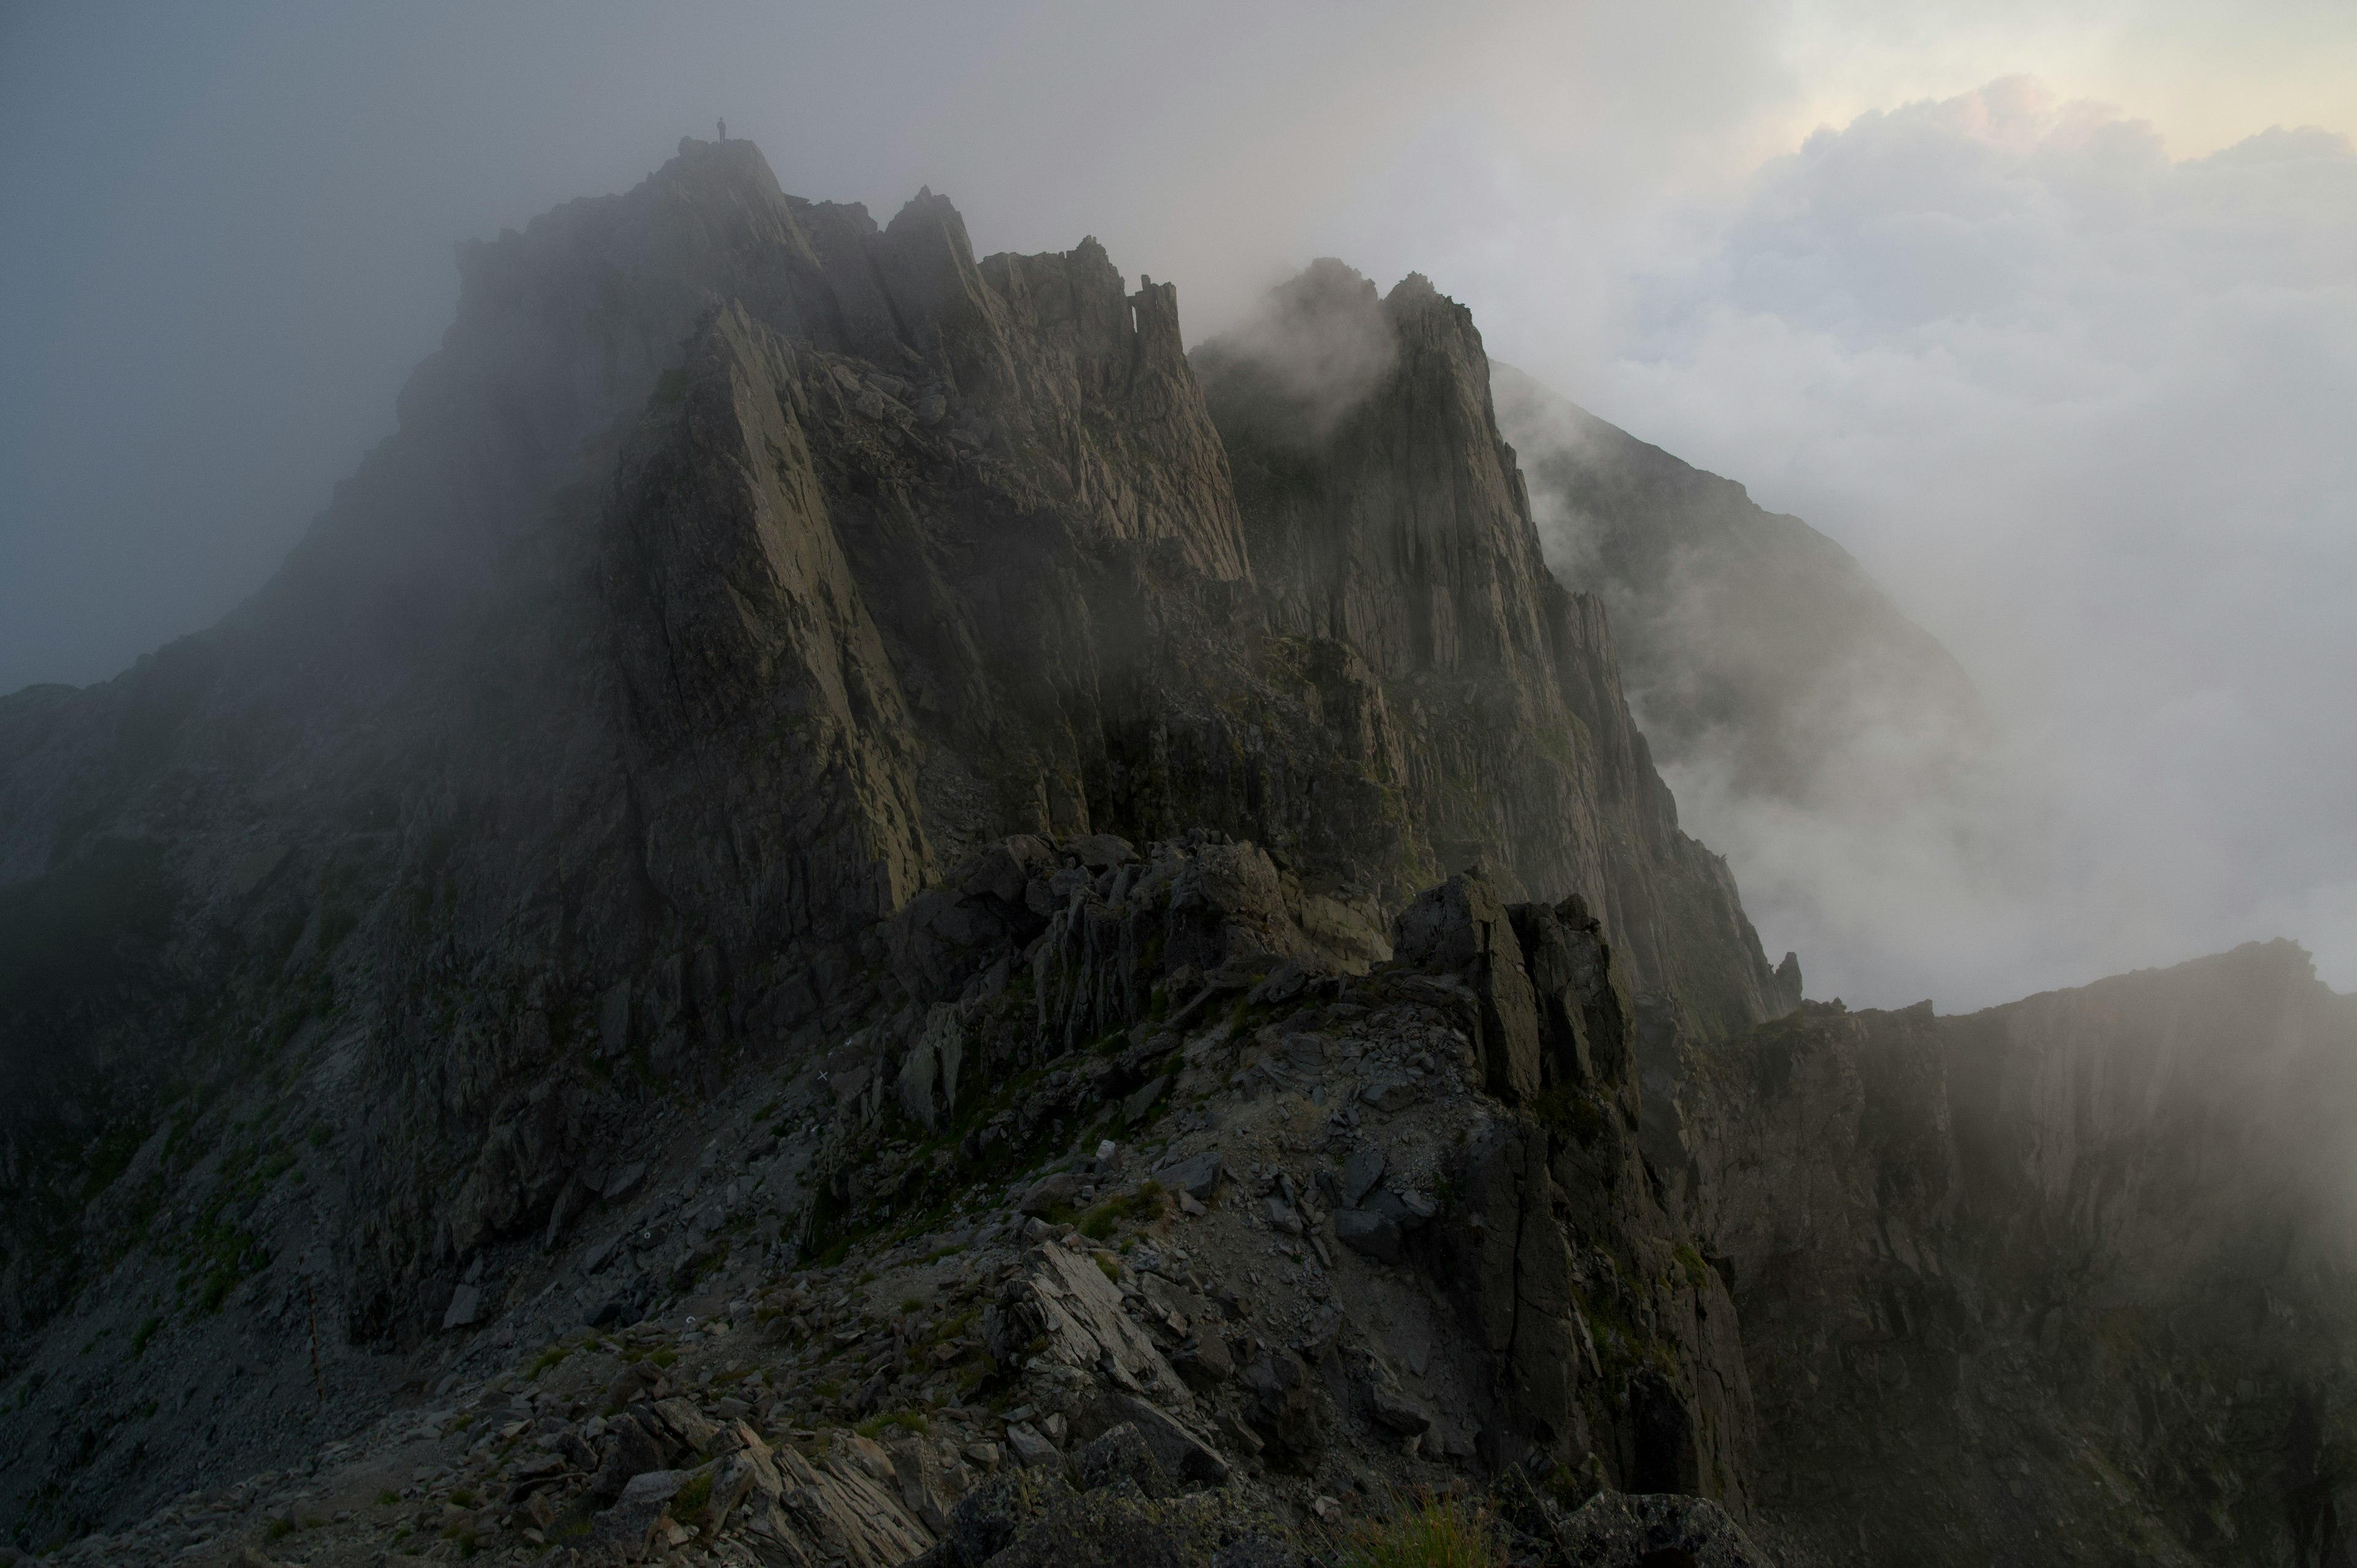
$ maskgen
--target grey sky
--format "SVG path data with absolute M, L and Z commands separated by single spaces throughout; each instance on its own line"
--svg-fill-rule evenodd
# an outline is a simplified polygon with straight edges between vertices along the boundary
M 761 144 L 788 189 L 889 211 L 923 182 L 955 198 L 983 248 L 1060 249 L 1093 231 L 1125 269 L 1173 279 L 1197 339 L 1292 266 L 1330 252 L 1388 282 L 1415 267 L 1473 306 L 1493 349 L 1605 415 L 1834 532 L 1956 651 L 1989 692 L 2013 747 L 1969 832 L 1888 805 L 1882 834 L 1764 819 L 1704 779 L 1678 779 L 1691 826 L 1730 854 L 1770 948 L 1802 947 L 1813 985 L 1859 1001 L 1975 1003 L 2279 931 L 2309 940 L 2336 984 L 2357 985 L 2357 822 L 2344 803 L 2357 742 L 2347 698 L 2357 516 L 2344 434 L 2357 312 L 2357 201 L 2344 133 L 2357 128 L 2357 18 L 2345 5 L 1684 4 L 1652 5 L 28 5 L 0 11 L 0 685 L 100 679 L 250 593 L 391 416 L 401 378 L 436 342 L 457 293 L 449 249 L 575 196 L 624 188 L 717 115 Z M 2015 857 L 1960 851 L 1997 832 Z

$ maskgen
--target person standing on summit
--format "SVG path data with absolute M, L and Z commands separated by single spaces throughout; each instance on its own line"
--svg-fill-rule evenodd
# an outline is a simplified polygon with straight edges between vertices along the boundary
M 724 143 L 726 139 L 725 116 L 717 119 L 717 127 L 718 140 Z

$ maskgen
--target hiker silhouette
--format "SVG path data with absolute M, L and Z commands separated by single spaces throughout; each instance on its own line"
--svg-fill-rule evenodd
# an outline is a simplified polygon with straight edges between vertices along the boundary
M 717 121 L 718 139 L 723 142 L 726 141 L 726 122 L 724 116 Z

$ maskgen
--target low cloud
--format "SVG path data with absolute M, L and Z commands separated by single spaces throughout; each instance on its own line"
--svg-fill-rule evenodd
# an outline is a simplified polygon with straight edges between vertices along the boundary
M 1730 856 L 1769 946 L 1801 950 L 1813 993 L 1964 1007 L 2281 933 L 2304 940 L 2336 985 L 2357 987 L 2357 731 L 2345 693 L 2357 660 L 2357 444 L 2347 439 L 2348 390 L 2357 378 L 2357 151 L 2339 134 L 2276 128 L 2201 159 L 2172 160 L 2152 126 L 2013 79 L 1821 131 L 1719 203 L 1592 231 L 1543 211 L 1508 160 L 1492 164 L 1500 220 L 1426 265 L 1477 308 L 1498 350 L 1639 436 L 1744 483 L 1765 507 L 1800 514 L 1846 545 L 1969 670 L 1996 724 L 1989 750 L 1932 789 L 1853 792 L 1834 810 L 1763 795 L 1706 758 L 1671 769 L 1688 826 Z M 1549 256 L 1583 288 L 1544 288 Z

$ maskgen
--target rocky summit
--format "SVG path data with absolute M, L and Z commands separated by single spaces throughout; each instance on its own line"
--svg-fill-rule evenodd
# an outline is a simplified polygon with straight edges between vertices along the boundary
M 1190 356 L 1170 284 L 1129 285 L 1102 247 L 977 258 L 952 203 L 923 191 L 891 219 L 785 195 L 752 144 L 691 142 L 646 182 L 461 250 L 457 319 L 401 396 L 400 417 L 269 585 L 229 618 L 102 685 L 0 697 L 0 1552 L 81 1563 L 1220 1564 L 1451 1561 L 1577 1565 L 2347 1563 L 2357 1517 L 2350 1150 L 2357 1013 L 2283 942 L 1953 1018 L 1804 1001 L 1798 959 L 1770 964 L 1723 862 L 1685 833 L 1626 701 L 1605 599 L 1550 567 L 1471 316 L 1417 275 L 1389 291 L 1322 261 Z M 1698 504 L 1671 479 L 1609 489 L 1628 561 L 1669 560 Z M 1759 755 L 1781 712 L 1717 652 L 1696 665 Z M 1646 617 L 1646 679 L 1677 665 L 1670 618 Z M 1703 521 L 1731 560 L 1748 518 L 1723 506 Z M 1803 604 L 1806 553 L 1783 552 L 1777 590 Z M 1848 563 L 1824 599 L 1878 606 Z

